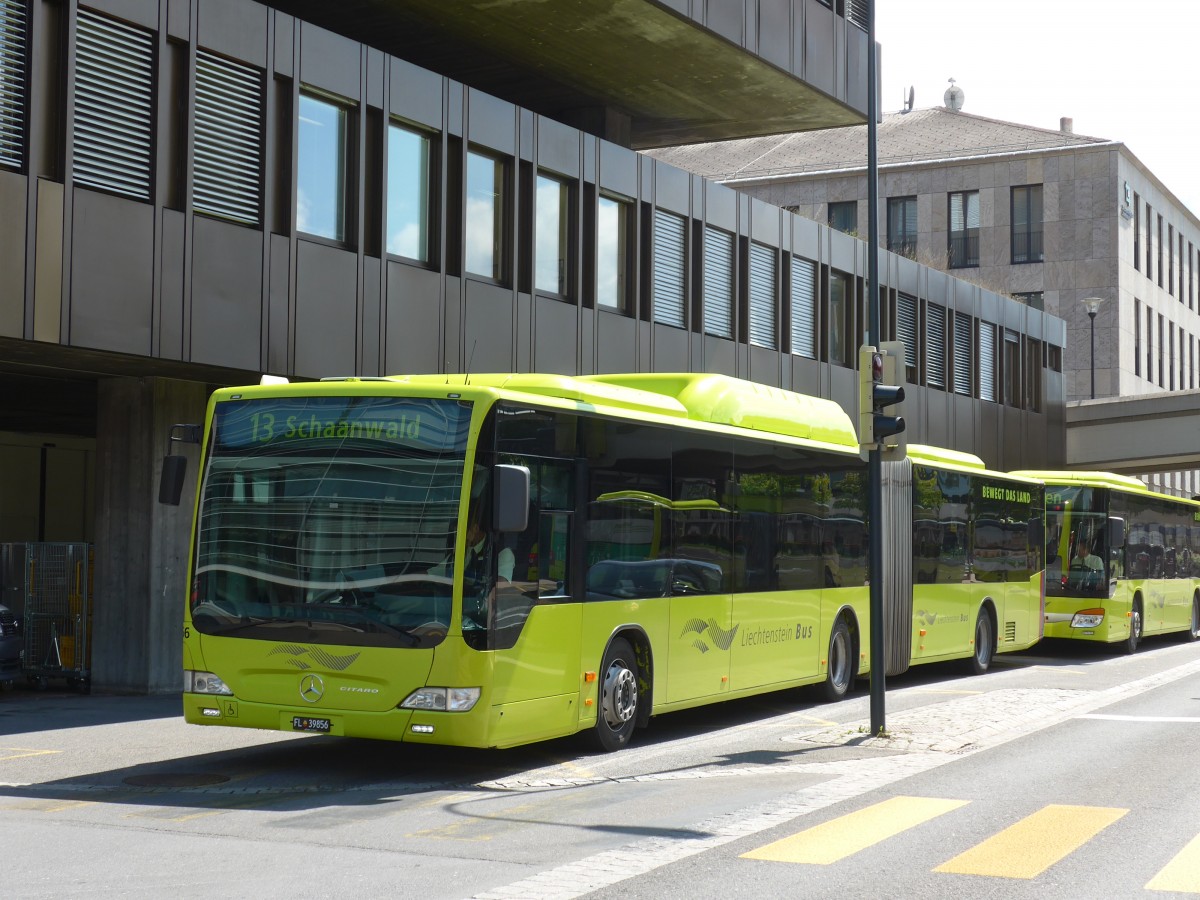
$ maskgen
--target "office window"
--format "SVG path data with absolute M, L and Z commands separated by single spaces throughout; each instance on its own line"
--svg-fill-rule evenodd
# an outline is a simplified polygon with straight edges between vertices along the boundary
M 1017 332 L 1009 329 L 1004 329 L 1003 366 L 1003 373 L 1004 404 L 1016 407 L 1020 405 L 1021 399 L 1020 337 Z
M 1168 359 L 1167 366 L 1168 367 L 1167 386 L 1169 390 L 1175 390 L 1175 327 L 1173 322 L 1169 322 L 1167 334 Z
M 81 8 L 77 17 L 76 80 L 72 173 L 76 183 L 99 188 L 142 200 L 150 200 L 151 158 L 153 115 L 152 95 L 154 36 L 149 32 Z
M 733 338 L 733 235 L 716 228 L 704 228 L 704 333 L 718 337 Z
M 905 357 L 906 379 L 915 383 L 917 378 L 918 344 L 918 302 L 916 297 L 901 292 L 897 297 L 895 338 L 905 344 Z
M 1186 383 L 1186 362 L 1185 333 L 1181 324 L 1178 329 L 1179 357 L 1179 390 L 1185 389 Z
M 1039 291 L 1033 292 L 1014 292 L 1012 295 L 1013 298 L 1025 304 L 1031 308 L 1039 310 L 1044 310 L 1045 306 L 1044 301 L 1044 292 Z
M 1153 334 L 1154 312 L 1148 305 L 1146 311 L 1146 369 L 1145 376 L 1152 384 L 1154 380 L 1153 353 Z
M 506 169 L 503 160 L 475 151 L 467 153 L 465 252 L 465 268 L 468 273 L 503 282 L 505 269 L 505 231 L 504 224 L 507 206 Z
M 829 275 L 829 309 L 828 314 L 829 362 L 840 365 L 849 365 L 852 357 L 848 346 L 851 305 L 853 298 L 850 276 L 839 272 L 831 271 Z
M 431 221 L 431 140 L 426 134 L 393 122 L 388 128 L 388 158 L 386 227 L 387 233 L 386 249 L 388 253 L 427 263 L 431 261 L 430 244 Z
M 20 169 L 24 163 L 25 134 L 27 17 L 24 0 L 0 0 L 0 165 Z
M 1163 315 L 1159 313 L 1158 318 L 1157 343 L 1157 370 L 1158 376 L 1157 380 L 1160 387 L 1165 387 L 1165 355 L 1164 351 L 1165 335 L 1165 319 Z
M 791 293 L 790 297 L 791 313 L 791 353 L 810 359 L 818 359 L 816 320 L 816 263 L 793 255 L 792 260 Z
M 1189 365 L 1188 388 L 1193 389 L 1196 385 L 1196 369 L 1195 346 L 1195 339 L 1194 335 L 1189 334 L 1188 339 L 1188 355 Z
M 1011 259 L 1014 264 L 1041 262 L 1043 258 L 1043 186 L 1039 184 L 1012 188 L 1011 195 Z
M 685 240 L 686 222 L 683 217 L 661 210 L 656 210 L 654 220 L 654 245 L 652 279 L 652 300 L 654 321 L 680 328 L 686 327 L 686 245 Z
M 1174 295 L 1174 227 L 1168 224 L 1167 247 L 1167 285 L 1168 293 Z
M 978 191 L 949 193 L 949 268 L 976 267 L 979 263 L 979 233 L 980 223 Z
M 1133 262 L 1136 270 L 1141 270 L 1141 228 L 1140 199 L 1138 195 L 1134 192 L 1132 205 L 1133 211 Z
M 1194 245 L 1189 240 L 1187 252 L 1187 288 L 1188 306 L 1189 310 L 1194 309 L 1194 276 L 1195 266 Z
M 299 116 L 297 166 L 297 230 L 336 241 L 347 241 L 348 233 L 347 187 L 349 175 L 348 110 L 330 101 L 302 93 L 299 99 Z
M 917 251 L 917 198 L 911 197 L 889 198 L 887 210 L 887 250 L 914 259 Z
M 1145 272 L 1147 279 L 1153 279 L 1152 256 L 1152 213 L 1151 206 L 1148 201 L 1145 205 Z
M 972 357 L 972 317 L 956 312 L 953 318 L 953 387 L 954 393 L 971 397 Z
M 263 119 L 263 77 L 259 69 L 222 58 L 203 50 L 197 50 L 193 191 L 193 204 L 196 210 L 250 224 L 260 223 Z
M 945 389 L 946 355 L 946 311 L 944 307 L 929 302 L 926 307 L 925 347 L 926 386 Z
M 566 297 L 569 292 L 569 252 L 570 196 L 569 187 L 565 182 L 539 173 L 536 180 L 535 196 L 535 290 Z
M 749 294 L 748 337 L 750 343 L 772 349 L 777 347 L 776 327 L 777 311 L 777 277 L 776 266 L 777 254 L 774 248 L 751 242 L 749 257 Z
M 1184 238 L 1181 230 L 1178 237 L 1178 285 L 1179 291 L 1178 296 L 1180 303 L 1184 303 Z
M 828 203 L 827 224 L 832 228 L 850 234 L 857 234 L 857 201 L 848 201 L 846 202 L 832 202 Z
M 627 267 L 629 228 L 628 222 L 630 204 L 602 195 L 598 200 L 597 231 L 597 305 L 602 308 L 627 312 L 628 298 L 628 276 Z
M 1141 342 L 1141 301 L 1135 297 L 1134 302 L 1135 309 L 1134 322 L 1134 352 L 1135 376 L 1141 377 L 1142 373 Z
M 732 234 L 710 227 L 706 227 L 704 241 L 704 280 L 703 289 L 704 329 L 706 333 L 728 339 L 733 338 L 734 260 L 734 239 Z
M 996 336 L 998 328 L 994 323 L 980 322 L 979 377 L 980 399 L 995 402 L 996 398 L 997 344 Z
M 1157 282 L 1159 287 L 1163 287 L 1164 283 L 1163 247 L 1164 235 L 1164 222 L 1163 217 L 1160 213 L 1157 217 L 1156 250 L 1157 272 Z

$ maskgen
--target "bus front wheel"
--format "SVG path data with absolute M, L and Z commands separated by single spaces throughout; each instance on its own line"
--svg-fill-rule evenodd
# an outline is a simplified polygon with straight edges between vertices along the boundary
M 605 654 L 600 673 L 598 718 L 592 732 L 593 742 L 598 749 L 605 752 L 616 751 L 628 744 L 636 725 L 639 699 L 638 690 L 638 667 L 631 645 L 622 637 L 613 640 Z
M 1135 652 L 1142 635 L 1143 624 L 1141 603 L 1138 599 L 1134 604 L 1132 608 L 1129 620 L 1129 634 L 1123 646 L 1126 653 L 1131 655 Z
M 971 669 L 974 674 L 979 675 L 985 674 L 989 669 L 995 651 L 996 641 L 991 617 L 987 609 L 980 609 L 975 628 L 974 646 L 971 661 Z
M 825 700 L 829 702 L 835 702 L 845 697 L 855 676 L 853 653 L 853 645 L 849 629 L 844 618 L 839 618 L 835 624 L 832 631 L 827 659 L 827 677 L 822 686 Z

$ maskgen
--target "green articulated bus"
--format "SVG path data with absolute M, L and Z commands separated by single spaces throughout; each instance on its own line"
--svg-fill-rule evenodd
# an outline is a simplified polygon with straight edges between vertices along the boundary
M 1042 637 L 1042 488 L 1036 480 L 986 470 L 976 457 L 914 446 L 904 461 L 886 464 L 885 522 L 867 523 L 867 473 L 850 419 L 836 403 L 719 375 L 644 374 L 568 377 L 535 373 L 328 379 L 217 390 L 205 423 L 184 624 L 184 708 L 187 722 L 479 747 L 505 747 L 587 731 L 605 751 L 621 747 L 652 715 L 787 688 L 821 683 L 828 698 L 840 698 L 868 668 L 868 526 L 884 529 L 887 671 L 895 675 L 914 663 L 962 658 L 983 672 L 996 652 L 1028 648 Z
M 1046 494 L 1046 636 L 1121 644 L 1132 654 L 1143 636 L 1176 632 L 1189 641 L 1200 638 L 1200 502 L 1156 493 L 1136 478 L 1104 472 L 1028 471 L 1019 474 L 1044 481 Z

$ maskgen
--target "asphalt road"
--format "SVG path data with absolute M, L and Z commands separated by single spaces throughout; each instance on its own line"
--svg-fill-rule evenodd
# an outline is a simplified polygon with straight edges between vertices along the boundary
M 622 753 L 596 756 L 571 739 L 507 751 L 468 751 L 185 725 L 177 697 L 128 697 L 16 691 L 0 695 L 0 824 L 5 842 L 0 891 L 14 897 L 423 897 L 768 897 L 889 896 L 1120 897 L 1200 894 L 1200 849 L 1187 850 L 1199 833 L 1200 645 L 1152 639 L 1132 658 L 1073 645 L 1046 644 L 1027 654 L 1001 657 L 987 677 L 964 677 L 962 666 L 926 666 L 888 682 L 886 739 L 868 736 L 869 700 L 865 688 L 839 704 L 822 705 L 814 692 L 793 691 L 660 717 Z

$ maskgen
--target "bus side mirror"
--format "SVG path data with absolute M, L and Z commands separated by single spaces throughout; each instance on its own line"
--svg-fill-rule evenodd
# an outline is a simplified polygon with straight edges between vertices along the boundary
M 493 518 L 493 528 L 500 532 L 522 532 L 527 528 L 530 493 L 530 472 L 528 467 L 498 463 L 493 470 L 494 487 Z
M 199 425 L 178 424 L 171 426 L 168 439 L 168 454 L 164 457 L 161 471 L 158 500 L 159 504 L 179 506 L 187 468 L 187 457 L 170 453 L 171 446 L 177 441 L 195 443 L 200 443 L 201 428 Z

